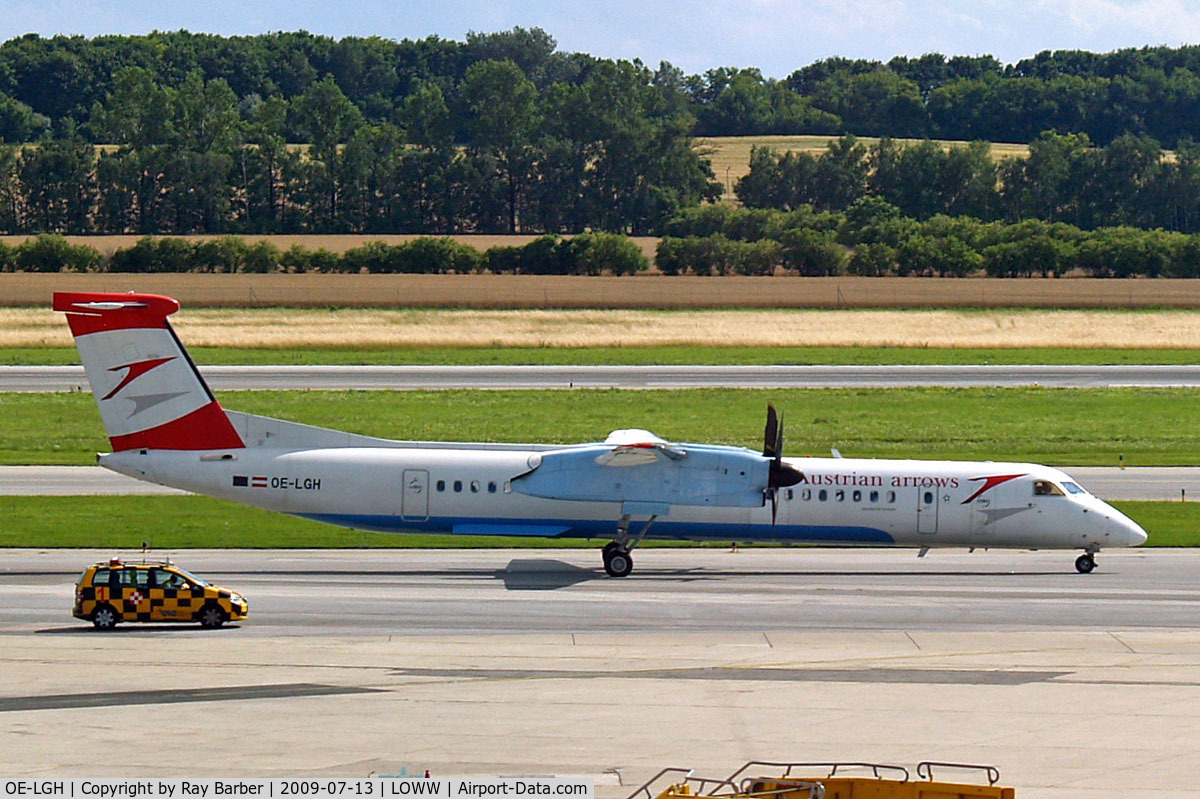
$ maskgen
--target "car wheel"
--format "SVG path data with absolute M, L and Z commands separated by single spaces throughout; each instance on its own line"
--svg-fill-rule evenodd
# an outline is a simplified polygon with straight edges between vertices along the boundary
M 198 619 L 202 627 L 210 629 L 218 628 L 224 624 L 227 619 L 225 612 L 216 604 L 208 604 L 203 607 L 198 615 Z
M 92 623 L 96 629 L 107 630 L 113 629 L 121 617 L 111 605 L 103 604 L 96 608 L 92 615 Z

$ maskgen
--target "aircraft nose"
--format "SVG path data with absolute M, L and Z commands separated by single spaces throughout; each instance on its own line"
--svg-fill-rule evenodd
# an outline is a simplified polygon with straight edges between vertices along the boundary
M 1124 546 L 1136 547 L 1145 543 L 1148 536 L 1142 527 L 1124 514 L 1115 511 L 1109 520 L 1112 526 L 1112 539 L 1116 542 L 1123 542 Z
M 1125 517 L 1124 520 L 1126 529 L 1127 545 L 1135 547 L 1144 544 L 1148 538 L 1147 534 L 1143 528 L 1135 522 Z

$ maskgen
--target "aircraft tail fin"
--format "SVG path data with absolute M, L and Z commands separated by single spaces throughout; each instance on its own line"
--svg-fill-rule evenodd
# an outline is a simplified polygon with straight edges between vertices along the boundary
M 194 450 L 243 448 L 243 442 L 209 388 L 166 318 L 179 309 L 179 303 L 171 298 L 152 294 L 84 292 L 55 292 L 52 308 L 65 312 L 113 450 L 148 449 Z

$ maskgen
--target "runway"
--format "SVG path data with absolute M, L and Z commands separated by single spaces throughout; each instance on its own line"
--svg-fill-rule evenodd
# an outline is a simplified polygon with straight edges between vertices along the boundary
M 596 389 L 781 388 L 1001 387 L 1038 386 L 1061 388 L 1168 387 L 1200 387 L 1200 365 L 1167 366 L 1139 365 L 1077 366 L 1024 365 L 762 366 L 253 366 L 219 366 L 202 366 L 201 371 L 213 390 L 341 390 L 548 389 L 592 388 Z M 88 384 L 82 366 L 0 366 L 0 391 L 27 392 L 87 390 Z
M 138 480 L 95 466 L 0 466 L 0 496 L 137 495 L 182 494 L 186 492 Z M 1101 498 L 1109 500 L 1156 500 L 1161 501 L 1200 500 L 1200 467 L 1136 467 L 1123 470 L 1115 467 L 1068 467 L 1061 467 L 1082 485 Z
M 1119 790 L 1125 797 L 1198 797 L 1194 753 L 1200 715 L 1200 552 L 1153 550 L 1103 553 L 1096 573 L 1074 574 L 1070 553 L 936 552 L 919 561 L 910 550 L 638 550 L 635 574 L 620 581 L 602 576 L 595 551 L 180 552 L 177 562 L 248 596 L 250 619 L 212 632 L 193 626 L 127 625 L 103 634 L 68 616 L 77 571 L 112 551 L 0 551 L 0 716 L 10 734 L 0 737 L 7 777 L 107 774 L 125 778 L 254 776 L 363 777 L 374 774 L 495 775 L 582 775 L 595 779 L 597 799 L 622 798 L 664 766 L 694 767 L 701 775 L 725 776 L 747 760 L 915 763 L 922 760 L 993 764 L 1021 799 L 1089 799 Z

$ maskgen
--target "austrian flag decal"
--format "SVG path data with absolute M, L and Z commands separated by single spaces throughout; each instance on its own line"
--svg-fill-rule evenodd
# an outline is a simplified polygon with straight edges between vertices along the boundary
M 234 475 L 232 478 L 232 487 L 268 487 L 268 478 L 265 476 L 256 476 Z

